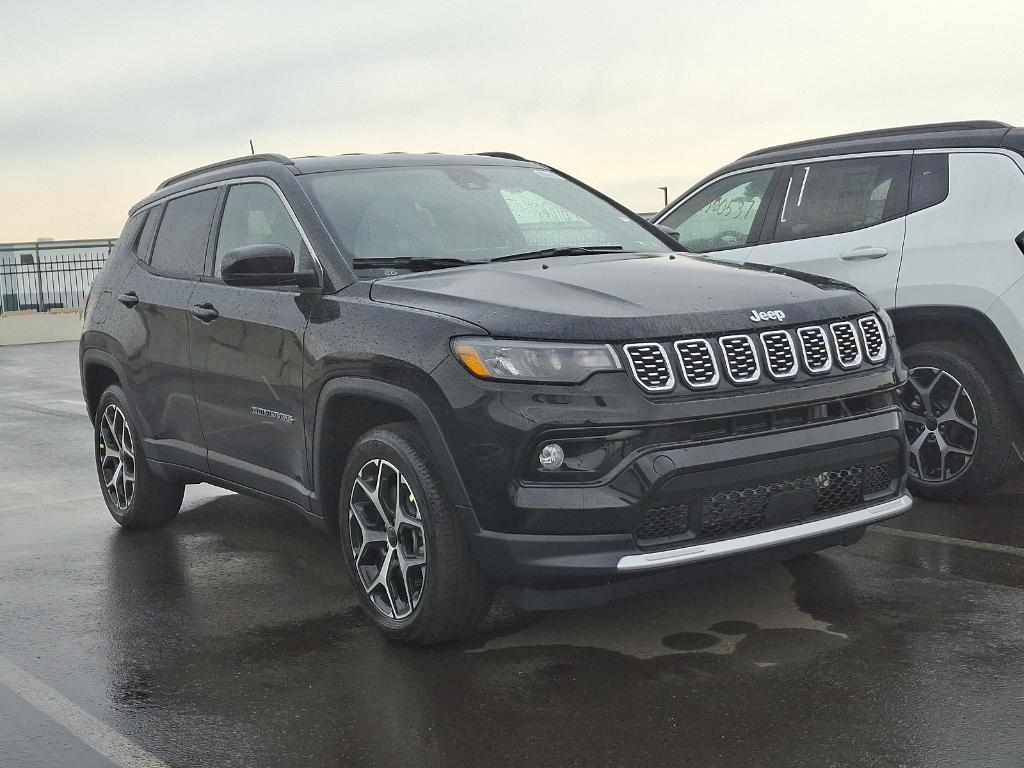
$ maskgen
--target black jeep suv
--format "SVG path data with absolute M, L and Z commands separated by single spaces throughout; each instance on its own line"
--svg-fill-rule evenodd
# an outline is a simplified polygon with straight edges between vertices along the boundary
M 446 640 L 470 630 L 485 612 L 497 587 L 512 604 L 534 608 L 590 604 L 728 567 L 787 557 L 858 539 L 867 524 L 907 510 L 906 451 L 896 393 L 905 378 L 888 318 L 856 290 L 835 281 L 713 263 L 680 254 L 672 237 L 597 192 L 552 168 L 502 152 L 468 156 L 387 154 L 297 158 L 261 154 L 215 164 L 171 178 L 135 207 L 87 302 L 80 361 L 84 394 L 95 428 L 96 465 L 106 504 L 116 521 L 129 529 L 162 526 L 176 517 L 186 483 L 206 482 L 284 502 L 340 537 L 346 565 L 367 612 L 387 635 L 419 644 Z

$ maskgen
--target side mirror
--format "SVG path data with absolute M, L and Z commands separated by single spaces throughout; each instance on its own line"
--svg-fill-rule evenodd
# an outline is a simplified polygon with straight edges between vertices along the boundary
M 318 281 L 317 273 L 310 271 L 294 272 L 294 255 L 287 246 L 276 244 L 257 244 L 232 249 L 223 255 L 221 265 L 221 276 L 226 284 L 237 286 L 264 287 L 292 285 L 300 287 L 308 287 L 316 285 Z
M 662 224 L 654 224 L 657 228 L 677 241 L 679 241 L 680 235 L 678 231 L 674 230 L 667 226 Z

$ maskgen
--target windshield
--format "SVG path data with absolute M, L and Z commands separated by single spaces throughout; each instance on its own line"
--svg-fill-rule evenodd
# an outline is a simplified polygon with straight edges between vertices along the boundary
M 671 249 L 636 221 L 583 188 L 546 169 L 526 167 L 452 165 L 366 169 L 319 173 L 300 177 L 338 245 L 356 261 L 443 259 L 479 262 L 542 250 L 580 247 L 625 252 L 666 252 Z

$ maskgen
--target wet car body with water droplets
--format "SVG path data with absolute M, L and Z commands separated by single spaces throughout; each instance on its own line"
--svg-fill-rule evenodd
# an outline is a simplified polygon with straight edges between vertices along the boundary
M 906 446 L 896 394 L 905 377 L 887 316 L 847 284 L 783 272 L 710 263 L 676 252 L 676 241 L 604 196 L 545 165 L 503 156 L 392 155 L 238 161 L 182 175 L 136 206 L 133 217 L 166 209 L 178 198 L 212 189 L 209 232 L 181 313 L 189 334 L 185 360 L 152 359 L 160 292 L 183 291 L 157 267 L 161 233 L 146 241 L 146 220 L 131 222 L 110 266 L 98 280 L 82 340 L 83 383 L 93 416 L 112 377 L 125 396 L 118 402 L 153 475 L 172 485 L 202 480 L 284 501 L 342 537 L 351 573 L 379 627 L 398 638 L 427 643 L 462 634 L 496 587 L 522 606 L 592 605 L 637 590 L 857 540 L 867 524 L 904 512 Z M 289 216 L 238 217 L 244 234 L 232 239 L 229 210 L 236 186 L 272 186 Z M 471 599 L 442 627 L 427 616 L 444 585 Z M 266 223 L 292 220 L 297 233 L 291 249 L 279 242 L 225 246 L 265 236 Z M 266 269 L 287 259 L 310 268 L 269 276 Z M 109 480 L 113 461 L 98 455 L 101 482 Z M 167 397 L 182 404 L 180 415 L 168 418 Z M 250 262 L 265 273 L 234 275 Z

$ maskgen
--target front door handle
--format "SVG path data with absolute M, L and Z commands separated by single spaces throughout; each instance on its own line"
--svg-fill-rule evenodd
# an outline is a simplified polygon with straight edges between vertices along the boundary
M 883 247 L 869 247 L 865 246 L 853 249 L 840 255 L 840 259 L 849 261 L 860 260 L 876 259 L 884 257 L 888 254 L 888 249 Z
M 139 303 L 139 299 L 137 295 L 134 291 L 129 291 L 121 294 L 118 297 L 118 301 L 128 308 L 133 308 Z
M 191 314 L 204 323 L 209 323 L 216 319 L 219 315 L 217 309 L 210 304 L 206 303 L 201 305 L 193 305 L 190 309 Z

